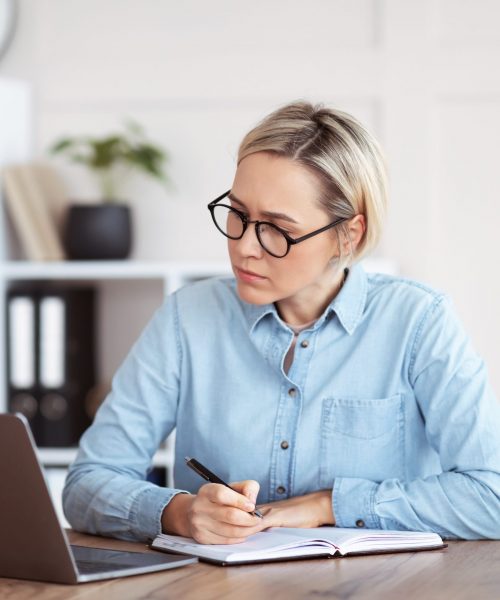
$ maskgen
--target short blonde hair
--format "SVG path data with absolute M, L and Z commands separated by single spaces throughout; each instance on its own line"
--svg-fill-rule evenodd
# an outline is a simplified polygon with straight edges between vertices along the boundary
M 358 214 L 363 214 L 366 221 L 366 230 L 356 249 L 342 261 L 342 267 L 359 260 L 376 246 L 380 238 L 387 205 L 387 177 L 384 157 L 378 142 L 360 122 L 345 112 L 304 101 L 298 101 L 283 106 L 266 117 L 243 138 L 238 151 L 238 165 L 246 156 L 260 151 L 269 152 L 297 161 L 316 174 L 319 178 L 321 193 L 319 202 L 326 210 L 333 220 L 344 217 L 351 218 Z M 348 240 L 348 228 L 343 223 L 339 227 Z

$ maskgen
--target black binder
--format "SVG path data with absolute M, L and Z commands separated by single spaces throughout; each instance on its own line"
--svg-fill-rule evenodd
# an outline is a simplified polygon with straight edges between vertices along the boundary
M 7 295 L 7 368 L 8 404 L 10 412 L 21 412 L 27 417 L 38 446 L 48 447 L 75 446 L 91 420 L 86 405 L 87 397 L 96 384 L 96 293 L 94 286 L 60 287 L 32 284 L 11 288 Z

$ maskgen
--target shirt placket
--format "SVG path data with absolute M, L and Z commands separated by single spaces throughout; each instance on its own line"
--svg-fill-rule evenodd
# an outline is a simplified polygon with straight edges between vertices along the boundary
M 274 434 L 271 464 L 271 474 L 269 495 L 270 501 L 276 501 L 294 496 L 294 480 L 297 444 L 297 439 L 303 400 L 303 392 L 309 364 L 314 344 L 314 332 L 308 330 L 298 335 L 294 359 L 291 370 L 287 376 L 280 367 L 282 381 L 279 405 Z M 279 337 L 285 341 L 280 349 L 281 362 L 290 344 L 291 338 L 290 332 L 286 329 L 284 337 Z

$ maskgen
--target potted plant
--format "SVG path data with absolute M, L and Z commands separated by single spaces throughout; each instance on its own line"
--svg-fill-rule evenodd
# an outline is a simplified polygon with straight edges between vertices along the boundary
M 129 256 L 132 245 L 132 228 L 130 207 L 120 200 L 119 189 L 133 172 L 141 172 L 163 183 L 168 181 L 164 168 L 167 158 L 165 151 L 148 140 L 142 127 L 134 122 L 128 120 L 123 133 L 97 137 L 66 137 L 58 140 L 50 148 L 51 153 L 65 155 L 73 162 L 85 165 L 97 176 L 101 194 L 101 202 L 97 204 L 71 204 L 68 209 L 64 233 L 64 245 L 70 259 L 121 259 Z

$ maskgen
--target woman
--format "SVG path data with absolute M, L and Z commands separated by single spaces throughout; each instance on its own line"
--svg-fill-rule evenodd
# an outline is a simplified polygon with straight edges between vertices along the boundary
M 414 281 L 378 274 L 366 274 L 358 262 L 377 244 L 385 211 L 386 181 L 380 147 L 360 123 L 345 113 L 300 102 L 277 109 L 247 135 L 240 146 L 236 174 L 230 191 L 208 205 L 217 228 L 226 236 L 234 277 L 208 280 L 183 288 L 165 300 L 115 376 L 112 391 L 82 439 L 78 456 L 68 475 L 64 496 L 65 513 L 75 529 L 128 539 L 150 539 L 161 531 L 193 537 L 201 543 L 236 543 L 269 526 L 312 527 L 330 523 L 342 527 L 433 530 L 448 538 L 500 538 L 500 411 L 481 359 L 473 350 L 445 295 Z M 160 488 L 144 480 L 155 450 L 176 426 L 175 489 Z M 186 455 L 196 458 L 234 486 L 236 492 L 217 484 L 206 484 L 183 464 Z M 257 503 L 264 518 L 251 514 Z

